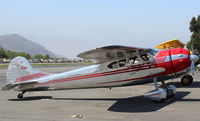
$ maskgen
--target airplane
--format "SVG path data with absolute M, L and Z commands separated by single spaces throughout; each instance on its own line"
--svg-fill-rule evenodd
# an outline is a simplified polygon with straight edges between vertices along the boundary
M 47 91 L 60 90 L 77 89 L 100 88 L 108 88 L 124 86 L 129 86 L 149 83 L 153 83 L 156 89 L 146 93 L 143 96 L 151 99 L 155 101 L 161 101 L 170 98 L 174 97 L 176 94 L 176 87 L 173 85 L 169 85 L 165 84 L 165 80 L 181 77 L 181 83 L 184 85 L 188 85 L 193 82 L 193 78 L 190 74 L 189 75 L 190 71 L 194 72 L 194 63 L 199 60 L 199 56 L 191 54 L 189 50 L 182 48 L 176 48 L 168 49 L 156 52 L 151 49 L 147 48 L 131 47 L 127 46 L 115 45 L 111 45 L 87 51 L 79 54 L 78 57 L 89 60 L 91 60 L 96 63 L 96 64 L 65 72 L 56 74 L 52 74 L 39 71 L 33 68 L 25 58 L 21 57 L 17 57 L 13 59 L 9 65 L 7 73 L 7 84 L 1 90 L 11 90 L 20 91 L 17 97 L 22 100 L 24 93 L 34 91 Z M 158 82 L 162 83 L 161 87 L 158 86 Z

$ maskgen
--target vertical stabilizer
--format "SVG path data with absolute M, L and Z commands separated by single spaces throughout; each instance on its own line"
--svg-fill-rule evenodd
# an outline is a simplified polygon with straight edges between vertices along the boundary
M 7 84 L 9 84 L 15 82 L 25 81 L 31 79 L 31 77 L 36 77 L 31 75 L 35 75 L 39 73 L 40 72 L 34 69 L 33 68 L 31 64 L 30 66 L 30 63 L 23 57 L 17 57 L 13 59 L 9 65 L 7 73 Z

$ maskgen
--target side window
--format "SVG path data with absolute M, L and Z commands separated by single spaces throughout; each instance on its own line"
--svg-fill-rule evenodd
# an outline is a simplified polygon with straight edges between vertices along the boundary
M 149 59 L 147 56 L 147 54 L 142 55 L 140 56 L 144 61 L 148 61 Z
M 122 59 L 124 60 L 119 60 L 119 67 L 122 67 L 126 65 L 126 59 Z
M 112 62 L 112 63 L 108 65 L 108 68 L 114 69 L 119 67 L 118 66 L 117 61 L 116 61 Z
M 137 57 L 135 56 L 136 57 L 132 57 L 128 59 L 127 64 L 129 65 L 133 65 L 135 62 Z

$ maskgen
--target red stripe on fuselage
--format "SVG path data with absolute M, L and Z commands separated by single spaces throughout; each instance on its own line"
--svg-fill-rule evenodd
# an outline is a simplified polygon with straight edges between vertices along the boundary
M 148 76 L 136 78 L 128 79 L 124 80 L 120 80 L 107 82 L 97 83 L 98 84 L 103 84 L 116 83 L 122 82 L 131 81 L 142 79 L 149 78 L 162 75 L 163 74 L 156 74 L 154 75 Z
M 92 78 L 96 77 L 100 77 L 105 76 L 117 74 L 130 72 L 142 70 L 148 69 L 155 68 L 154 66 L 150 65 L 146 66 L 143 66 L 135 68 L 129 68 L 118 70 L 107 72 L 93 74 L 81 76 L 68 78 L 61 79 L 45 82 L 39 84 L 47 84 L 58 83 L 70 81 L 84 79 Z
M 16 79 L 15 82 L 21 82 L 26 81 L 32 79 L 41 77 L 49 75 L 49 74 L 38 72 L 40 73 L 36 73 L 31 75 L 24 76 Z

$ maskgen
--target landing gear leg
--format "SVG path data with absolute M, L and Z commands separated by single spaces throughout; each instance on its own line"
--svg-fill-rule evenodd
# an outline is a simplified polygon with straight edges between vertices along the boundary
M 158 86 L 157 78 L 154 78 L 153 83 L 154 81 L 155 90 L 158 90 L 159 89 Z
M 22 93 L 19 93 L 17 97 L 19 98 L 17 99 L 22 99 L 23 97 L 23 93 L 24 95 L 25 91 L 22 91 Z
M 167 86 L 165 82 L 163 81 L 161 81 L 162 85 L 163 88 L 167 88 Z

